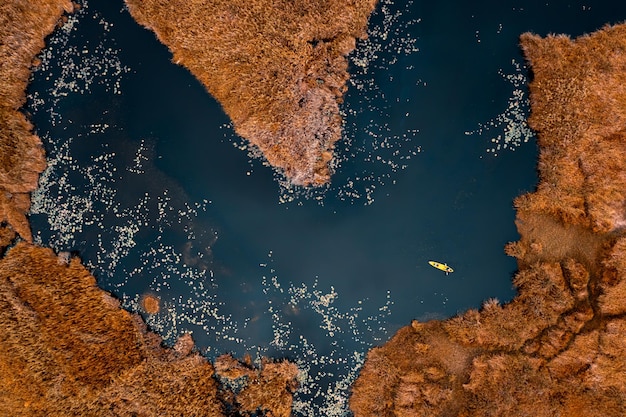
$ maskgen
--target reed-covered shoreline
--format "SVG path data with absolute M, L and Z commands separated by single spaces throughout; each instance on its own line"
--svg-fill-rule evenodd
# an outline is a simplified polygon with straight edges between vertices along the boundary
M 20 110 L 26 100 L 26 87 L 37 55 L 44 46 L 44 39 L 59 24 L 63 14 L 73 11 L 74 5 L 70 0 L 39 0 L 32 4 L 28 2 L 12 1 L 3 2 L 0 6 L 0 78 L 2 85 L 0 94 L 0 247 L 6 247 L 14 238 L 16 234 L 29 242 L 32 238 L 30 228 L 26 215 L 30 207 L 30 193 L 36 189 L 39 175 L 45 168 L 46 164 L 44 152 L 40 139 L 32 133 L 33 127 Z
M 540 152 L 538 165 L 540 180 L 536 191 L 519 197 L 515 202 L 520 240 L 506 246 L 506 253 L 517 258 L 519 270 L 513 280 L 519 294 L 509 303 L 503 306 L 496 300 L 486 300 L 480 310 L 471 310 L 445 321 L 415 322 L 401 330 L 384 346 L 371 350 L 359 377 L 354 385 L 350 404 L 355 417 L 410 416 L 591 416 L 616 417 L 626 415 L 626 315 L 626 53 L 626 25 L 622 23 L 573 40 L 564 35 L 541 37 L 528 33 L 521 35 L 521 47 L 532 69 L 530 125 L 538 134 Z

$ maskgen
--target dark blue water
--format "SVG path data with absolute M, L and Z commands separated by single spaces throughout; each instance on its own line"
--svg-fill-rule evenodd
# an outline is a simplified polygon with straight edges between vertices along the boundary
M 101 286 L 120 296 L 125 307 L 138 312 L 140 295 L 150 293 L 160 296 L 163 310 L 145 320 L 169 342 L 188 330 L 209 358 L 226 352 L 291 358 L 301 367 L 301 386 L 294 409 L 297 415 L 344 415 L 348 390 L 369 348 L 387 340 L 395 330 L 415 319 L 445 318 L 495 297 L 505 302 L 515 295 L 510 281 L 517 264 L 502 251 L 505 244 L 518 238 L 514 225 L 513 199 L 536 185 L 536 144 L 524 120 L 528 113 L 526 82 L 530 76 L 517 45 L 521 32 L 582 34 L 626 18 L 626 5 L 609 2 L 518 2 L 513 7 L 496 2 L 466 3 L 382 2 L 371 20 L 369 40 L 361 42 L 351 57 L 352 79 L 343 109 L 346 121 L 336 172 L 329 187 L 311 190 L 290 187 L 258 158 L 251 158 L 243 140 L 235 136 L 221 108 L 187 70 L 170 62 L 171 54 L 147 31 L 135 24 L 120 1 L 91 0 L 52 38 L 41 69 L 34 74 L 27 108 L 47 149 L 49 166 L 34 197 L 31 219 L 38 241 L 60 250 L 74 250 L 94 272 Z M 432 259 L 450 264 L 456 271 L 447 276 L 427 264 Z

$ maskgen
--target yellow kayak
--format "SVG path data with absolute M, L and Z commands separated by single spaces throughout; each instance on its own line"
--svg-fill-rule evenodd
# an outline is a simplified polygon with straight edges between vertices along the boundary
M 429 264 L 435 268 L 444 271 L 446 274 L 454 272 L 452 268 L 444 263 L 442 263 L 434 261 L 429 261 Z

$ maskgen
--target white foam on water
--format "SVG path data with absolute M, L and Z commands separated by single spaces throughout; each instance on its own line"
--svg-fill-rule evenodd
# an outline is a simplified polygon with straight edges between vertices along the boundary
M 118 56 L 118 51 L 106 36 L 111 30 L 112 24 L 107 22 L 97 11 L 91 12 L 87 0 L 82 0 L 80 9 L 67 17 L 67 21 L 48 38 L 46 47 L 39 55 L 41 63 L 33 72 L 33 76 L 43 77 L 47 80 L 53 80 L 53 86 L 46 96 L 51 99 L 52 103 L 45 103 L 36 91 L 29 97 L 31 109 L 36 112 L 41 106 L 46 106 L 53 127 L 62 122 L 62 115 L 58 113 L 56 104 L 64 98 L 76 93 L 81 94 L 88 92 L 95 85 L 103 86 L 106 92 L 118 95 L 122 93 L 120 83 L 124 74 L 130 72 L 130 68 L 122 64 Z M 79 30 L 81 21 L 88 18 L 97 20 L 101 28 L 102 36 L 97 44 L 91 45 L 87 42 L 80 46 L 74 45 L 69 43 L 74 33 Z

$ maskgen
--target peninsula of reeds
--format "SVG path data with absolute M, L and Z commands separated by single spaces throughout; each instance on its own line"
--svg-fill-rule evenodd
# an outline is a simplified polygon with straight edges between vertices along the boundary
M 368 19 L 376 4 L 376 0 L 126 0 L 130 12 L 139 23 L 154 31 L 159 40 L 172 50 L 174 62 L 186 67 L 220 103 L 232 121 L 236 132 L 259 150 L 270 165 L 276 168 L 295 185 L 319 185 L 330 181 L 334 145 L 341 137 L 342 120 L 338 105 L 346 90 L 348 62 L 346 57 L 355 47 L 355 40 L 365 36 Z
M 522 239 L 507 246 L 506 253 L 517 258 L 519 270 L 514 279 L 519 295 L 511 302 L 502 306 L 497 300 L 486 300 L 480 310 L 472 310 L 445 321 L 415 322 L 401 330 L 385 345 L 370 352 L 353 390 L 350 405 L 356 417 L 466 416 L 617 417 L 626 415 L 626 28 L 625 24 L 606 28 L 574 40 L 562 35 L 543 38 L 529 33 L 522 35 L 521 46 L 532 68 L 530 125 L 538 133 L 540 181 L 536 191 L 516 198 L 517 226 Z

